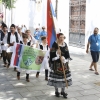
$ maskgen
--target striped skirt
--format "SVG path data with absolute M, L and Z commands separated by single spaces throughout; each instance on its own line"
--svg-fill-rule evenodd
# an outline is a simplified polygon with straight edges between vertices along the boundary
M 60 88 L 65 87 L 66 87 L 66 83 L 65 80 L 64 75 L 55 74 L 53 70 L 51 70 L 50 73 L 48 82 L 47 86 L 48 85 Z M 71 72 L 69 71 L 67 71 L 66 76 L 66 78 L 68 86 L 72 85 L 72 83 Z

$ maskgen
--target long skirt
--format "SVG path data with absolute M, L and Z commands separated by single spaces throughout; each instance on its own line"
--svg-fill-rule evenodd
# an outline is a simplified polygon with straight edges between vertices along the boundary
M 66 87 L 66 83 L 65 80 L 64 75 L 62 75 L 54 73 L 53 69 L 52 71 L 51 69 L 48 82 L 48 85 L 60 88 L 65 87 Z M 67 71 L 66 76 L 66 78 L 68 86 L 72 85 L 71 71 Z

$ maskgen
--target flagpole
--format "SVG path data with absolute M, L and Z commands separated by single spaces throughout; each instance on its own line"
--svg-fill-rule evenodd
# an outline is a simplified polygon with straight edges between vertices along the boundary
M 63 71 L 65 81 L 66 85 L 67 89 L 68 87 L 68 83 L 66 79 L 66 76 L 63 63 L 62 62 L 61 56 L 60 54 L 60 58 Z M 54 22 L 53 20 L 54 29 L 54 30 L 56 34 L 56 31 Z M 61 52 L 59 45 L 58 44 L 58 39 L 57 41 L 58 48 Z M 50 5 L 50 1 L 52 0 L 48 0 L 49 2 L 49 7 Z M 53 19 L 53 15 L 52 15 L 52 19 Z M 50 11 L 51 9 L 51 8 L 50 6 Z M 51 15 L 52 13 L 52 11 L 51 11 Z
M 58 18 L 58 0 L 56 0 L 56 5 L 55 10 L 56 14 L 56 18 Z

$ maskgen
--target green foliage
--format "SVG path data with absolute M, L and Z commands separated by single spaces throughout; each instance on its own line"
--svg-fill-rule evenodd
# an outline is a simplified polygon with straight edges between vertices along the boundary
M 5 8 L 10 9 L 15 8 L 14 5 L 17 0 L 2 0 L 3 5 L 4 3 Z

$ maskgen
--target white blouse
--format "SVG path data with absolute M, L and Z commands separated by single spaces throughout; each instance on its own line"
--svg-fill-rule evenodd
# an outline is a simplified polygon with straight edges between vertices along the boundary
M 52 58 L 52 61 L 58 60 L 60 57 L 60 56 L 57 52 L 56 50 L 56 57 Z M 65 63 L 69 61 L 69 59 L 65 59 L 64 55 L 63 57 L 62 55 L 62 62 Z M 62 45 L 58 45 L 61 47 L 65 47 L 66 43 L 65 45 L 65 41 Z M 57 42 L 56 41 L 56 43 L 57 43 Z

